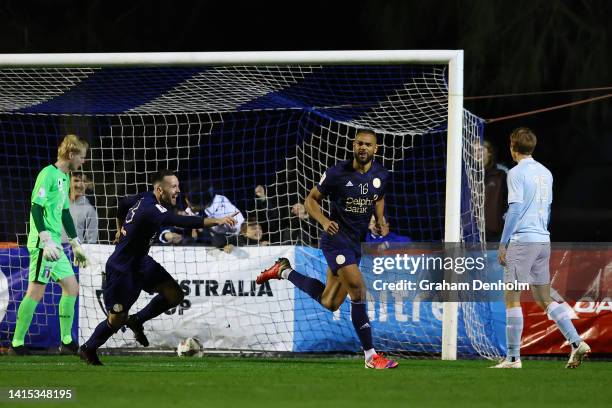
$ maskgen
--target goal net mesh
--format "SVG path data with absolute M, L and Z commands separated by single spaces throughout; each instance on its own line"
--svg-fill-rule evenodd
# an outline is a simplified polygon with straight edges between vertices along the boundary
M 327 168 L 352 156 L 352 140 L 359 128 L 373 129 L 379 137 L 377 158 L 392 174 L 385 201 L 386 213 L 392 232 L 416 242 L 443 241 L 446 179 L 446 147 L 448 106 L 447 65 L 366 65 L 328 66 L 292 65 L 141 68 L 68 68 L 0 69 L 0 166 L 4 175 L 4 194 L 0 198 L 0 240 L 19 244 L 1 249 L 6 285 L 0 326 L 0 345 L 9 345 L 19 304 L 27 287 L 28 255 L 25 247 L 30 197 L 36 175 L 44 166 L 55 162 L 58 143 L 67 132 L 88 138 L 90 147 L 85 168 L 88 201 L 95 207 L 98 218 L 97 242 L 86 245 L 95 260 L 90 268 L 78 272 L 81 288 L 74 337 L 83 342 L 104 315 L 101 299 L 101 274 L 114 237 L 116 208 L 119 198 L 148 190 L 149 175 L 162 167 L 176 171 L 180 179 L 183 205 L 205 212 L 212 192 L 235 205 L 244 215 L 244 247 L 217 249 L 207 232 L 172 231 L 183 239 L 177 246 L 156 241 L 151 253 L 180 283 L 186 295 L 184 304 L 144 325 L 155 347 L 174 347 L 185 336 L 199 337 L 205 348 L 263 351 L 356 351 L 359 347 L 351 326 L 348 302 L 333 315 L 284 282 L 272 282 L 264 288 L 253 283 L 257 271 L 287 252 L 298 270 L 324 280 L 326 265 L 317 247 L 321 229 L 303 212 L 303 200 Z M 370 305 L 376 347 L 412 354 L 427 355 L 440 353 L 441 304 L 401 305 L 379 325 L 381 305 Z M 484 121 L 464 110 L 462 169 L 461 231 L 464 242 L 484 242 L 484 173 L 480 148 Z M 492 312 L 488 303 L 461 302 L 459 353 L 492 357 L 500 353 L 488 331 Z M 62 290 L 52 283 L 38 308 L 25 344 L 47 346 L 58 344 L 57 304 Z M 136 347 L 130 330 L 115 334 L 108 347 Z M 142 307 L 151 297 L 144 292 L 134 309 Z

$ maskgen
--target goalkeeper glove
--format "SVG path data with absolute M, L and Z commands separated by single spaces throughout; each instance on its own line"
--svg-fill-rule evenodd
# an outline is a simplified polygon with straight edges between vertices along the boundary
M 88 263 L 88 258 L 81 246 L 81 242 L 77 236 L 69 241 L 73 251 L 73 265 L 81 267 L 87 267 Z
M 48 261 L 56 261 L 60 258 L 61 250 L 58 245 L 51 237 L 50 233 L 47 231 L 42 231 L 38 234 L 40 239 L 44 245 L 43 250 L 43 258 Z

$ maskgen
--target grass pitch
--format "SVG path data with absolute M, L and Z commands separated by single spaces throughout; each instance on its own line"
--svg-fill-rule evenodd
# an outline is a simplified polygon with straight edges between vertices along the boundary
M 394 370 L 365 370 L 361 359 L 301 358 L 279 359 L 213 357 L 190 358 L 144 356 L 102 356 L 103 367 L 89 367 L 73 356 L 48 356 L 26 357 L 0 356 L 0 406 L 21 407 L 109 407 L 149 408 L 161 406 L 175 408 L 198 407 L 335 407 L 507 407 L 535 406 L 539 407 L 580 406 L 588 407 L 611 406 L 612 390 L 610 379 L 612 363 L 588 361 L 576 370 L 565 370 L 563 361 L 525 361 L 523 370 L 491 370 L 489 361 L 400 360 L 400 367 Z M 8 388 L 72 388 L 75 393 L 75 401 L 26 403 L 6 400 Z

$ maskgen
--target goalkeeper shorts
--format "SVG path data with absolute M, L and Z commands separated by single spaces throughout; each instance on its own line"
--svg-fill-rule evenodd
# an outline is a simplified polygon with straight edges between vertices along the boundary
M 43 256 L 43 248 L 28 248 L 30 261 L 29 266 L 29 281 L 44 284 L 48 283 L 51 278 L 56 282 L 74 275 L 74 271 L 71 264 L 63 250 L 60 251 L 60 258 L 56 261 L 45 260 Z

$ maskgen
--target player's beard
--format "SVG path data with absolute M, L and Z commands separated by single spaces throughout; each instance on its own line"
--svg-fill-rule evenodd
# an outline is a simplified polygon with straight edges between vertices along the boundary
M 362 160 L 359 154 L 360 153 L 355 153 L 354 156 L 355 159 L 360 166 L 365 166 L 370 163 L 373 159 L 373 155 L 366 153 L 366 158 Z
M 165 193 L 161 195 L 161 200 L 160 200 L 162 205 L 169 209 L 171 209 L 175 206 L 176 202 L 173 204 L 172 200 L 172 196 L 169 194 L 165 194 Z

